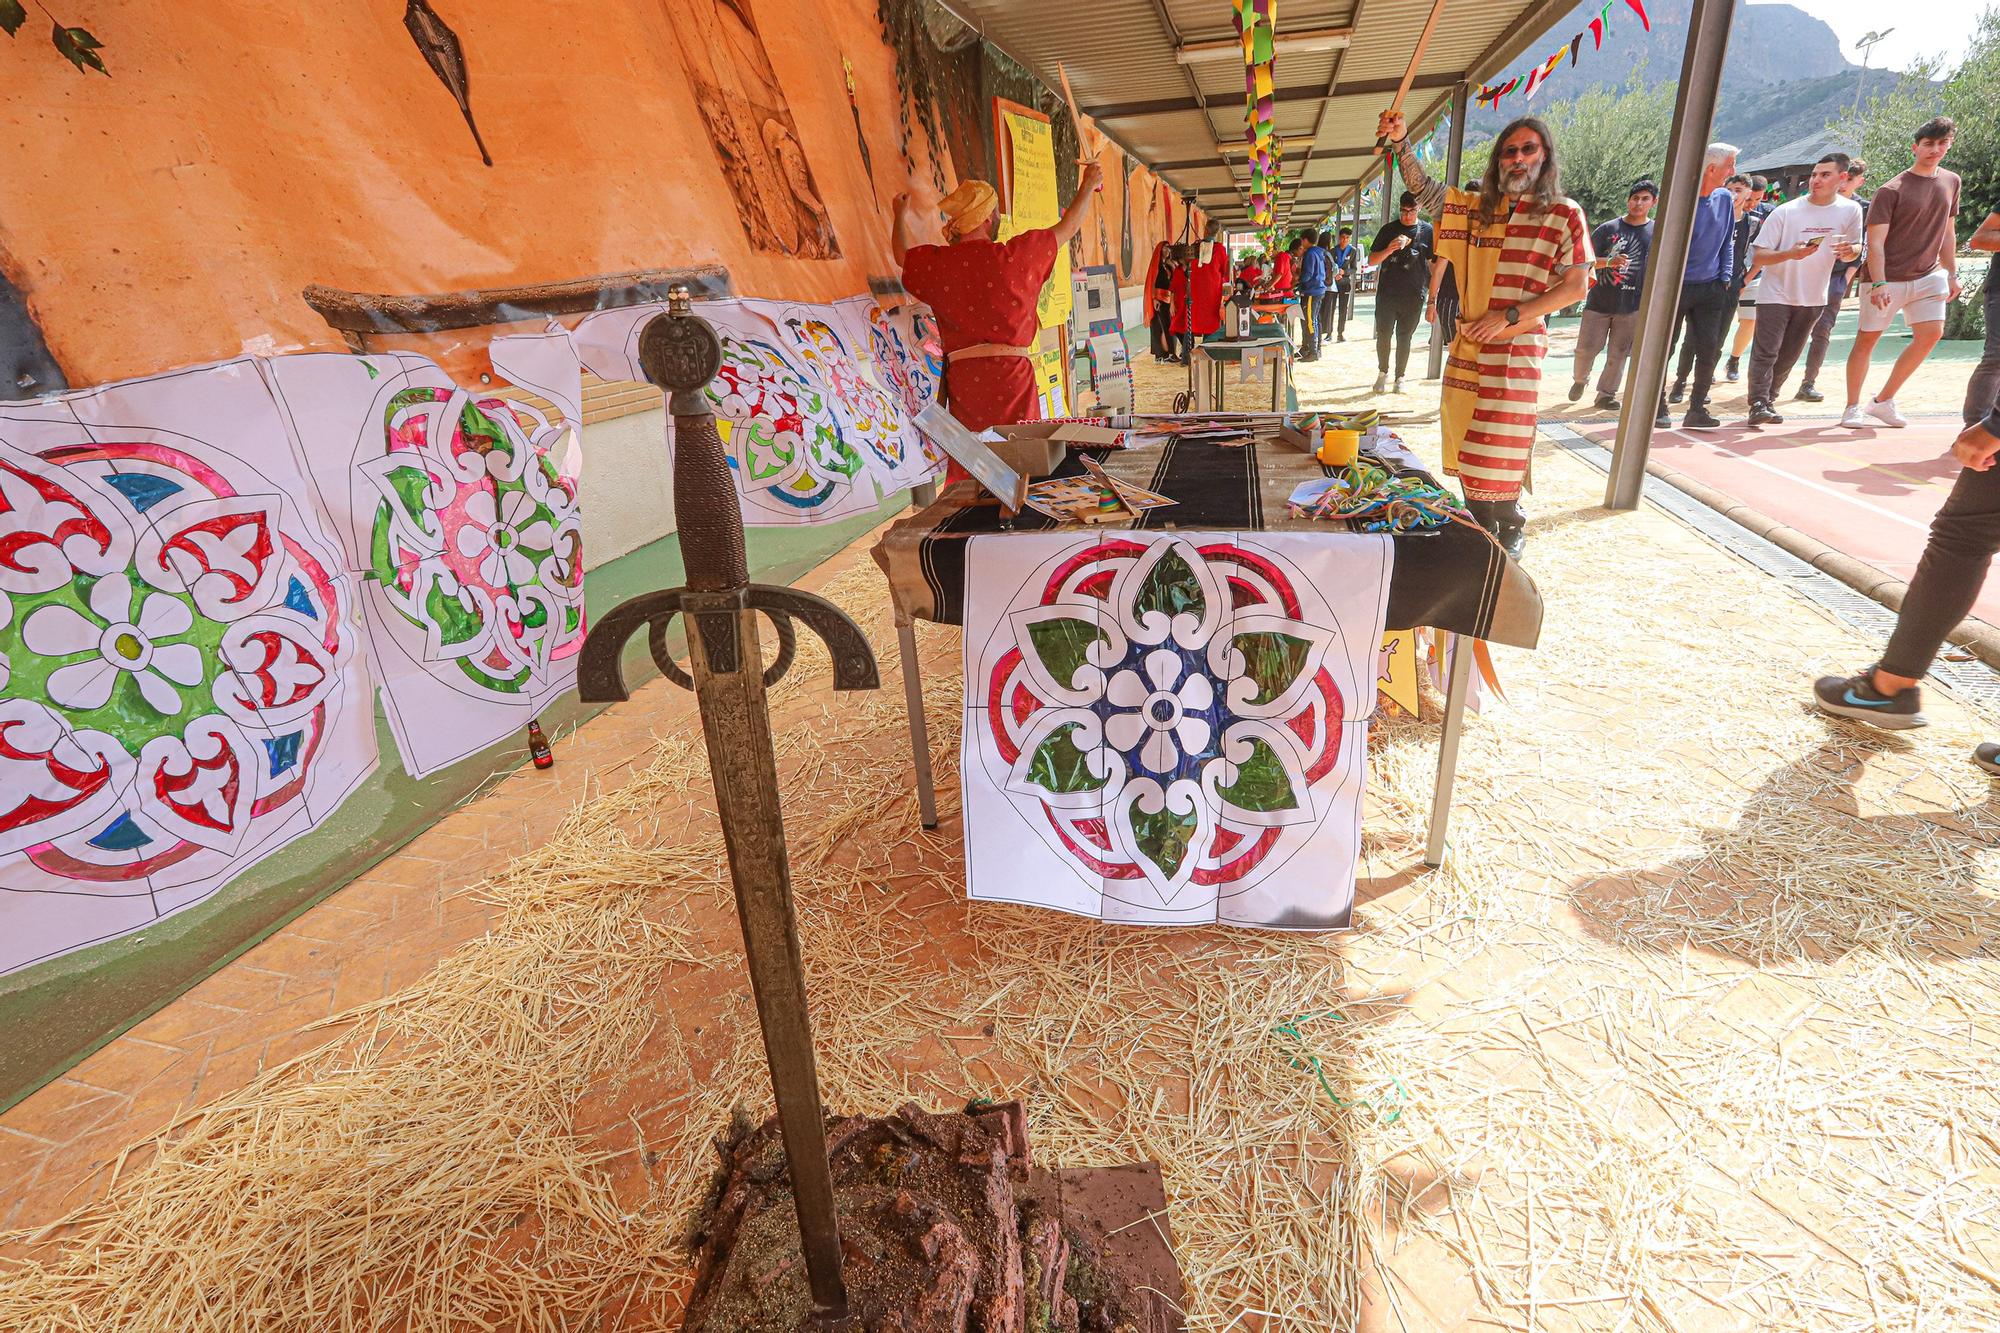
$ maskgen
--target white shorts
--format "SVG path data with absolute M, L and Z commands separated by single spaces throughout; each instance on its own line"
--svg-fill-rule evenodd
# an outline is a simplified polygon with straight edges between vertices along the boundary
M 1941 268 L 1914 280 L 1889 282 L 1882 288 L 1869 289 L 1865 282 L 1861 284 L 1859 326 L 1861 332 L 1881 332 L 1888 327 L 1896 313 L 1901 312 L 1907 325 L 1913 328 L 1919 324 L 1944 321 L 1950 280 L 1947 273 Z M 1873 298 L 1881 291 L 1888 291 L 1890 300 L 1887 309 L 1878 308 Z

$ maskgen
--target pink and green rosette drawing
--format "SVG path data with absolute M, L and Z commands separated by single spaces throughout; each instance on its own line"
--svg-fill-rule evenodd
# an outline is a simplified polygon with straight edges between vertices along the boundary
M 425 664 L 446 664 L 456 684 L 478 698 L 528 698 L 547 681 L 551 664 L 579 652 L 585 632 L 581 527 L 575 485 L 558 473 L 549 448 L 564 430 L 524 403 L 442 387 L 415 387 L 395 393 L 385 410 L 385 454 L 359 465 L 378 498 L 369 539 L 368 571 L 389 604 L 422 638 L 416 653 Z

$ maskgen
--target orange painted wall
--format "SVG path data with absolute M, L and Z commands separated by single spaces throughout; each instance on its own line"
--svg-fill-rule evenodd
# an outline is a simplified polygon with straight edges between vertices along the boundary
M 77 386 L 255 351 L 340 350 L 344 343 L 298 295 L 310 283 L 363 292 L 431 293 L 699 263 L 726 264 L 740 294 L 820 300 L 866 291 L 869 276 L 891 274 L 888 201 L 904 189 L 924 208 L 936 200 L 921 132 L 912 133 L 913 179 L 897 154 L 902 115 L 891 53 L 881 40 L 872 0 L 750 0 L 843 254 L 838 260 L 802 260 L 752 249 L 685 83 L 664 0 L 606 0 L 568 9 L 528 0 L 433 0 L 465 44 L 474 113 L 497 165 L 483 166 L 456 106 L 402 27 L 403 0 L 305 6 L 290 0 L 207 0 L 194 6 L 124 5 L 88 0 L 62 11 L 100 36 L 113 77 L 81 76 L 39 41 L 0 41 L 0 85 L 8 88 L 10 131 L 0 138 L 0 264 L 26 295 L 53 353 Z M 875 173 L 872 191 L 860 157 L 842 76 L 842 55 L 852 61 Z M 1140 194 L 1129 283 L 1139 282 L 1162 227 Z M 460 366 L 483 359 L 476 331 L 438 345 L 402 340 Z M 1119 243 L 1114 181 L 1104 200 L 1112 263 Z M 1085 225 L 1086 254 L 1098 249 L 1095 221 Z

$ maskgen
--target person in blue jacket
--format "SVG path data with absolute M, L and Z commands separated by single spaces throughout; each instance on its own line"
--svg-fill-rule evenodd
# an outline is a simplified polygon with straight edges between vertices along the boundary
M 1301 260 L 1297 284 L 1304 324 L 1303 346 L 1299 358 L 1302 362 L 1319 360 L 1321 332 L 1317 317 L 1322 298 L 1329 289 L 1331 266 L 1331 235 L 1322 231 L 1316 238 L 1310 238 Z

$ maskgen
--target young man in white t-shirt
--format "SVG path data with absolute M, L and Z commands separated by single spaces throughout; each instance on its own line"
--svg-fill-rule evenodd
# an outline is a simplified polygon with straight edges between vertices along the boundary
M 1858 430 L 1880 425 L 1900 428 L 1908 424 L 1894 404 L 1894 394 L 1920 366 L 1942 337 L 1946 306 L 1961 295 L 1955 268 L 1955 219 L 1960 209 L 1960 177 L 1940 166 L 1953 141 L 1955 124 L 1942 115 L 1918 127 L 1913 135 L 1913 165 L 1878 189 L 1868 213 L 1866 272 L 1857 336 L 1846 366 L 1847 404 L 1840 425 Z M 1899 310 L 1913 337 L 1896 361 L 1880 392 L 1864 407 L 1861 401 L 1873 348 Z
M 1784 203 L 1769 214 L 1756 235 L 1754 265 L 1762 271 L 1749 378 L 1750 425 L 1781 424 L 1784 418 L 1775 410 L 1775 400 L 1825 308 L 1827 291 L 1835 261 L 1850 261 L 1860 253 L 1864 224 L 1860 205 L 1839 195 L 1837 186 L 1851 159 L 1836 151 L 1821 157 L 1811 172 L 1808 195 Z

